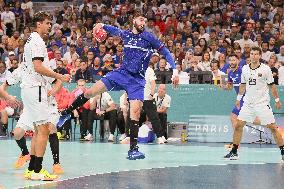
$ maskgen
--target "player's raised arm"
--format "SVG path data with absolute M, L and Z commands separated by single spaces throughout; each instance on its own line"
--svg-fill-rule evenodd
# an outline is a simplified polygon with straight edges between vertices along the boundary
M 116 27 L 110 25 L 106 25 L 101 23 L 97 23 L 93 29 L 93 35 L 95 39 L 99 42 L 103 42 L 107 37 L 107 33 L 108 33 L 113 36 L 116 36 L 121 37 L 122 33 L 122 30 Z

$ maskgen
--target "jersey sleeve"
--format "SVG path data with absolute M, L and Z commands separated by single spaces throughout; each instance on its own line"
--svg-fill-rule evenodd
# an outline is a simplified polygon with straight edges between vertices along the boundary
M 114 36 L 122 37 L 123 33 L 123 30 L 120 29 L 116 27 L 109 25 L 105 25 L 104 24 L 103 29 L 111 35 Z
M 266 78 L 266 83 L 269 85 L 274 84 L 274 80 L 272 72 L 270 68 L 267 68 L 267 70 L 266 74 L 267 72 L 266 76 L 265 80 Z
M 165 58 L 169 64 L 170 64 L 173 69 L 177 68 L 176 67 L 175 62 L 168 48 L 166 48 L 164 44 L 158 39 L 150 33 L 148 33 L 148 39 L 154 49 L 158 50 Z
M 45 44 L 39 43 L 37 43 L 37 39 L 39 41 L 41 40 L 39 39 L 34 38 L 31 42 L 31 46 L 30 51 L 31 49 L 31 57 L 32 61 L 38 59 L 43 61 L 46 54 L 47 53 L 46 50 Z

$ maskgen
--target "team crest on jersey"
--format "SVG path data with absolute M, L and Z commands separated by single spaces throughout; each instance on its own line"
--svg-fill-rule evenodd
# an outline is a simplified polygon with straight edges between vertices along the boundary
M 258 73 L 258 77 L 262 77 L 262 74 L 260 73 Z

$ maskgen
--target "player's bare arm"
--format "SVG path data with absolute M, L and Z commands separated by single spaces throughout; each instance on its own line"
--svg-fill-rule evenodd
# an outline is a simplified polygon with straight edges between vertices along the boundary
M 236 105 L 239 110 L 240 108 L 240 101 L 245 92 L 245 84 L 240 84 L 239 91 L 239 92 L 237 96 Z
M 57 94 L 63 86 L 63 82 L 60 80 L 56 80 L 51 90 L 49 91 L 48 92 L 48 97 L 53 96 L 55 96 L 56 92 Z
M 42 60 L 36 59 L 37 60 L 33 60 L 34 68 L 36 72 L 42 75 L 60 80 L 63 82 L 69 82 L 70 80 L 70 75 L 65 75 L 59 74 L 51 70 L 44 66 Z
M 275 84 L 271 84 L 273 85 L 269 85 L 270 90 L 272 95 L 273 96 L 275 101 L 275 105 L 276 109 L 281 109 L 282 105 L 280 101 L 277 89 Z
M 8 105 L 12 107 L 12 108 L 16 108 L 20 105 L 19 101 L 16 99 L 17 98 L 13 96 L 8 94 L 7 90 L 9 86 L 6 82 L 4 83 L 0 86 L 0 98 L 1 98 L 7 101 Z

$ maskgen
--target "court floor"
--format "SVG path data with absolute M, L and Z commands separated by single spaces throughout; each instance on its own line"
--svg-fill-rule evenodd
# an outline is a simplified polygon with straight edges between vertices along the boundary
M 28 181 L 23 178 L 23 173 L 24 169 L 18 170 L 13 169 L 13 164 L 19 154 L 19 150 L 16 145 L 15 141 L 9 139 L 0 141 L 0 188 L 10 189 L 14 188 L 43 189 L 63 188 L 69 189 L 112 188 L 110 189 L 125 188 L 131 189 L 172 188 L 191 188 L 202 189 L 206 188 L 221 189 L 231 188 L 242 189 L 267 188 L 280 189 L 284 189 L 284 168 L 282 163 L 279 149 L 272 145 L 265 145 L 253 144 L 241 146 L 240 155 L 240 159 L 235 161 L 229 161 L 222 158 L 227 152 L 224 147 L 224 143 L 183 143 L 177 142 L 172 144 L 160 145 L 152 144 L 140 145 L 140 150 L 146 154 L 146 159 L 142 160 L 130 161 L 125 158 L 128 150 L 128 145 L 106 143 L 102 142 L 60 142 L 61 163 L 65 171 L 58 181 L 54 182 Z M 51 172 L 52 160 L 51 153 L 48 146 L 46 155 L 44 159 L 44 167 Z

